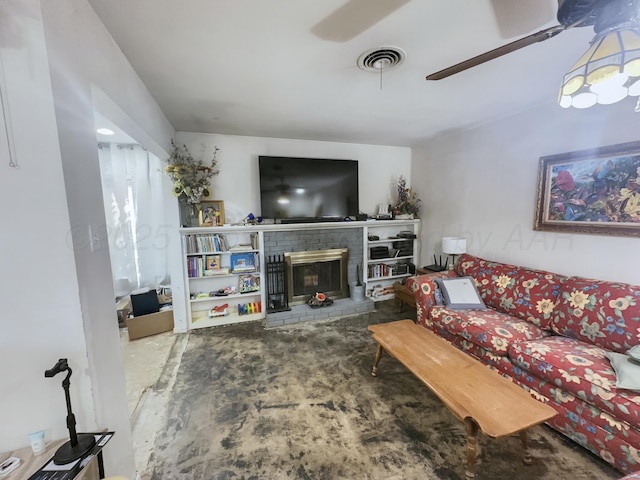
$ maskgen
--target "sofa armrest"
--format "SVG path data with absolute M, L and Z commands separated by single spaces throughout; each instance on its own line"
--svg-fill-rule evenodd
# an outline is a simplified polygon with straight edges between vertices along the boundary
M 433 306 L 436 305 L 435 292 L 438 287 L 435 281 L 436 278 L 454 278 L 459 277 L 453 270 L 446 270 L 448 271 L 436 272 L 407 278 L 406 286 L 413 292 L 416 302 L 416 306 L 426 312 Z

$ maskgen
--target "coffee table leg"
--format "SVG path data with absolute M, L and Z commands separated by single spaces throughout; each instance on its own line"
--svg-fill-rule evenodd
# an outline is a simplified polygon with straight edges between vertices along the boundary
M 475 478 L 477 449 L 477 444 L 479 429 L 477 423 L 471 418 L 467 418 L 464 420 L 467 437 L 467 465 L 465 473 L 466 479 L 471 480 Z
M 383 347 L 380 345 L 378 345 L 375 357 L 374 365 L 372 371 L 372 376 L 375 377 L 377 376 L 377 368 L 383 353 Z
M 524 430 L 520 432 L 520 438 L 524 453 L 523 459 L 523 463 L 526 465 L 530 465 L 532 461 L 531 458 L 531 454 L 528 445 L 527 431 L 525 430 Z

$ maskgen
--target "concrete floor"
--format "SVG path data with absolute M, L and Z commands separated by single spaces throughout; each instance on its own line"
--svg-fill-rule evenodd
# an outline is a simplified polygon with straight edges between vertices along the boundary
M 144 471 L 148 462 L 151 447 L 161 424 L 167 400 L 164 394 L 169 390 L 158 389 L 157 385 L 164 372 L 171 378 L 172 371 L 168 371 L 173 364 L 169 358 L 173 347 L 180 338 L 187 335 L 177 335 L 172 332 L 166 332 L 148 337 L 132 340 L 128 340 L 128 333 L 126 328 L 121 328 L 120 332 L 129 410 L 132 430 L 136 468 L 138 472 Z
M 169 332 L 129 341 L 126 328 L 121 328 L 121 343 L 125 372 L 125 376 L 136 466 L 139 480 L 148 480 L 150 460 L 155 438 L 161 431 L 168 409 L 169 400 L 168 396 L 176 380 L 176 376 L 188 338 L 188 334 L 176 334 Z M 405 307 L 403 314 L 394 300 L 376 303 L 376 311 L 370 314 L 393 318 L 415 318 L 415 309 Z

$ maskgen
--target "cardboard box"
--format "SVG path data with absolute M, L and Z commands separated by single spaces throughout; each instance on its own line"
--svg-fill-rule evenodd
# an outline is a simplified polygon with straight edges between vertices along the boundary
M 131 302 L 129 298 L 130 297 L 126 297 L 116 302 L 117 315 L 119 326 L 124 327 L 126 323 L 126 320 L 132 310 Z
M 164 332 L 173 330 L 174 326 L 173 315 L 173 310 L 166 310 L 155 313 L 129 318 L 126 321 L 128 332 L 129 340 L 132 340 Z

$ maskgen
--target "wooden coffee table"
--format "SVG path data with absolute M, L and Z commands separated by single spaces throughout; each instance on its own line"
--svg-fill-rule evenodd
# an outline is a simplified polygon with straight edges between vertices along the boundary
M 527 429 L 555 416 L 556 412 L 552 407 L 538 401 L 522 388 L 456 348 L 432 332 L 410 320 L 402 320 L 384 324 L 372 325 L 368 327 L 378 345 L 372 375 L 376 376 L 383 350 L 399 361 L 427 386 L 465 426 L 467 437 L 467 454 L 466 479 L 475 479 L 477 442 L 479 431 L 492 438 L 496 438 L 519 433 L 524 451 L 524 464 L 531 464 L 531 459 L 527 443 Z

